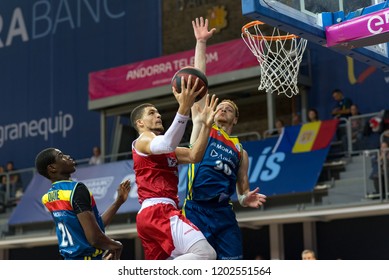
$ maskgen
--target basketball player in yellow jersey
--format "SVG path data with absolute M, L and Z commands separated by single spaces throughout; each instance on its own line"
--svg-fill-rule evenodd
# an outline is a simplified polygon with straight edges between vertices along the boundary
M 265 202 L 265 196 L 258 193 L 259 187 L 250 192 L 248 178 L 248 154 L 242 147 L 237 137 L 231 136 L 233 126 L 237 124 L 239 113 L 238 108 L 232 100 L 223 100 L 217 107 L 217 111 L 208 141 L 208 145 L 201 162 L 189 165 L 187 194 L 184 206 L 184 213 L 203 233 L 216 252 L 218 259 L 242 259 L 242 243 L 240 230 L 230 200 L 231 196 L 237 191 L 239 203 L 244 207 L 250 207 L 257 208 Z M 208 21 L 197 17 L 192 23 L 196 39 L 195 66 L 205 73 L 206 58 L 205 53 L 207 40 L 213 35 L 215 29 L 208 31 Z M 191 137 L 191 144 L 195 143 L 202 125 L 198 120 L 198 115 L 196 111 L 192 110 L 193 127 Z M 203 108 L 205 99 L 201 99 L 198 103 Z

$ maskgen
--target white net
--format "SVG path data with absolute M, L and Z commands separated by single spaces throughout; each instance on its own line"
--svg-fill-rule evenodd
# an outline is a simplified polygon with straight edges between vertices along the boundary
M 297 85 L 300 64 L 307 44 L 307 40 L 290 34 L 282 35 L 277 27 L 273 27 L 273 33 L 269 36 L 265 36 L 262 32 L 260 28 L 263 23 L 259 22 L 254 22 L 249 25 L 253 28 L 242 28 L 242 38 L 248 47 L 257 58 L 261 69 L 259 90 L 271 91 L 280 94 L 284 94 L 290 98 L 298 93 L 299 89 Z

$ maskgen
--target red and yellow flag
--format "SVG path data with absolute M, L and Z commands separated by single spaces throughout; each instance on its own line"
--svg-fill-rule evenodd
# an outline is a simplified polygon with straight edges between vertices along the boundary
M 308 152 L 325 148 L 329 146 L 335 134 L 338 124 L 338 120 L 326 120 L 322 121 L 307 123 L 302 125 L 292 126 L 285 127 L 282 134 L 281 134 L 275 147 L 273 151 L 279 151 L 297 153 Z

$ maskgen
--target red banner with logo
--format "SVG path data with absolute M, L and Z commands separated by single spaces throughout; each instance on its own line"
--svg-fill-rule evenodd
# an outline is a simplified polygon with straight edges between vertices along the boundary
M 181 68 L 188 65 L 194 65 L 194 50 L 187 51 L 130 64 L 122 66 L 91 73 L 89 75 L 89 99 L 94 100 L 138 91 L 160 86 L 168 85 L 175 72 Z M 256 58 L 241 39 L 230 41 L 208 46 L 207 49 L 207 77 L 223 73 L 255 66 L 258 65 Z

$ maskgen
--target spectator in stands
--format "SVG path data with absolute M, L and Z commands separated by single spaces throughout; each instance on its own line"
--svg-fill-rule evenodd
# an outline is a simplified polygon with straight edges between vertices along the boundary
M 351 114 L 351 106 L 353 103 L 351 99 L 344 96 L 342 91 L 340 89 L 336 89 L 332 91 L 332 96 L 335 101 L 336 101 L 336 105 L 332 111 L 332 116 L 339 119 L 342 118 L 347 118 L 352 115 Z
M 292 125 L 298 125 L 302 123 L 301 117 L 299 113 L 292 113 Z
M 372 170 L 369 178 L 374 181 L 373 182 L 375 191 L 371 196 L 373 197 L 377 197 L 380 192 L 380 186 L 379 181 L 381 180 L 382 183 L 382 197 L 385 197 L 386 195 L 385 180 L 385 176 L 389 176 L 388 163 L 389 165 L 389 152 L 388 148 L 389 146 L 388 142 L 384 141 L 380 143 L 380 149 L 378 155 L 374 155 L 371 160 L 372 168 Z M 381 179 L 380 178 L 379 173 L 379 169 L 381 172 Z M 385 160 L 386 162 L 386 170 L 385 167 Z
M 369 127 L 371 130 L 371 132 L 379 134 L 380 139 L 380 143 L 383 140 L 387 141 L 389 137 L 389 110 L 381 110 L 376 116 L 372 117 L 369 121 Z
M 315 122 L 320 121 L 319 117 L 318 112 L 315 108 L 310 108 L 308 111 L 307 118 L 308 122 Z
M 117 190 L 117 196 L 113 202 L 104 213 L 100 215 L 93 195 L 85 184 L 72 180 L 71 175 L 76 171 L 75 162 L 69 155 L 63 154 L 60 150 L 53 148 L 48 148 L 43 150 L 36 156 L 35 165 L 38 173 L 51 181 L 51 186 L 47 193 L 43 195 L 42 200 L 43 205 L 49 210 L 55 223 L 60 255 L 66 260 L 83 260 L 120 259 L 123 246 L 120 242 L 112 239 L 105 234 L 105 227 L 109 225 L 114 215 L 127 200 L 130 189 L 130 181 L 128 180 L 121 182 Z
M 277 119 L 275 123 L 275 128 L 271 130 L 265 132 L 265 138 L 276 136 L 280 135 L 282 132 L 282 130 L 285 125 L 284 126 L 284 121 L 281 119 Z
M 6 172 L 8 176 L 9 182 L 5 183 L 9 183 L 10 191 L 10 199 L 14 200 L 15 204 L 19 201 L 22 196 L 24 191 L 23 188 L 21 176 L 15 169 L 13 161 L 8 161 L 6 165 Z
M 315 252 L 312 250 L 307 249 L 303 251 L 301 255 L 303 261 L 304 260 L 316 260 Z
M 353 104 L 350 108 L 351 113 L 351 117 L 352 117 L 350 122 L 351 128 L 351 134 L 353 146 L 353 150 L 361 150 L 362 148 L 363 130 L 364 128 L 363 119 L 358 117 L 360 114 L 359 110 L 357 106 L 358 105 Z
M 358 105 L 353 104 L 350 108 L 351 115 L 350 117 L 351 135 L 347 135 L 349 134 L 348 133 L 344 133 L 341 140 L 342 142 L 344 151 L 348 151 L 348 138 L 351 136 L 352 148 L 353 151 L 357 151 L 363 149 L 363 136 L 364 126 L 363 119 L 358 117 L 360 114 L 359 110 L 357 106 Z
M 93 154 L 89 161 L 89 164 L 92 165 L 98 165 L 103 163 L 103 159 L 101 155 L 101 151 L 100 147 L 96 146 L 94 147 L 93 148 Z
M 371 149 L 375 149 L 380 146 L 381 141 L 381 137 L 383 130 L 382 120 L 383 118 L 383 112 L 385 111 L 380 111 L 378 114 L 372 117 L 368 120 L 365 122 L 363 130 L 363 149 L 367 150 Z
M 334 89 L 332 93 L 332 97 L 336 102 L 336 104 L 332 111 L 332 114 L 333 118 L 340 119 L 339 127 L 338 127 L 336 135 L 338 141 L 342 141 L 346 134 L 346 128 L 345 124 L 349 116 L 351 116 L 351 106 L 353 103 L 351 99 L 344 96 L 342 91 L 339 89 Z M 342 150 L 347 152 L 347 149 Z
M 284 121 L 281 119 L 277 119 L 275 123 L 276 132 L 275 130 L 272 134 L 273 135 L 279 135 L 281 134 L 283 129 L 285 125 Z

